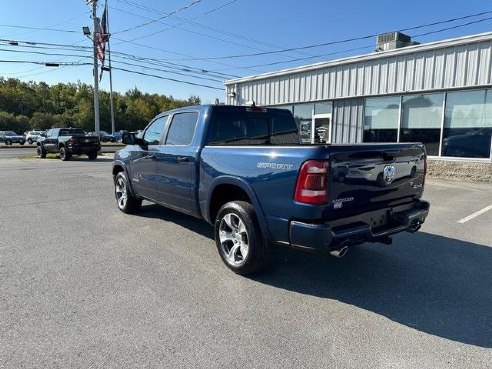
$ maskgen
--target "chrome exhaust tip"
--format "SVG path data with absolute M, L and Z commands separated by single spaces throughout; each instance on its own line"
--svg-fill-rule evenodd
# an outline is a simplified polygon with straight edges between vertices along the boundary
M 340 258 L 344 257 L 347 254 L 349 247 L 346 245 L 339 249 L 331 250 L 329 254 L 335 257 Z

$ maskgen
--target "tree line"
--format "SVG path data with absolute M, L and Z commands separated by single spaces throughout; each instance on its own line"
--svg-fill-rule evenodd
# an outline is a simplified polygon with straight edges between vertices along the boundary
M 20 133 L 35 129 L 45 130 L 54 127 L 77 127 L 89 131 L 94 131 L 94 117 L 93 113 L 94 91 L 92 86 L 84 83 L 60 83 L 51 86 L 43 82 L 23 82 L 17 79 L 0 77 L 0 130 L 12 130 Z M 144 128 L 151 119 L 160 112 L 184 106 L 200 104 L 202 100 L 197 96 L 192 96 L 187 100 L 181 100 L 175 99 L 171 96 L 143 93 L 135 87 L 123 94 L 113 91 L 113 98 L 115 122 L 115 129 L 133 131 Z M 111 131 L 110 98 L 109 92 L 100 91 L 100 130 Z

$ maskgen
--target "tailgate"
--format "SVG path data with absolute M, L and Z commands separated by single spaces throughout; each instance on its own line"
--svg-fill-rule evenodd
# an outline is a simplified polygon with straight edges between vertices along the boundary
M 72 136 L 71 141 L 72 139 L 72 143 L 78 146 L 81 145 L 88 146 L 95 145 L 99 145 L 99 140 L 97 136 Z
M 356 214 L 384 207 L 397 205 L 417 199 L 422 196 L 423 190 L 426 155 L 424 146 L 420 144 L 401 144 L 397 145 L 365 145 L 340 147 L 332 146 L 333 152 L 330 156 L 330 178 L 329 189 L 330 209 L 335 210 L 336 216 Z

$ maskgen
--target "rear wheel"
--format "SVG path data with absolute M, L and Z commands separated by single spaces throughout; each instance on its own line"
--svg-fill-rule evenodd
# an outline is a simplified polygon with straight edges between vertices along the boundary
M 122 212 L 130 214 L 136 212 L 140 209 L 142 203 L 142 199 L 135 197 L 130 191 L 128 181 L 124 172 L 119 172 L 114 178 L 115 197 L 117 202 L 118 207 Z
M 46 158 L 47 153 L 45 149 L 42 145 L 41 145 L 37 147 L 37 156 L 40 158 Z
M 259 271 L 265 267 L 270 261 L 270 248 L 263 238 L 261 232 L 253 206 L 247 202 L 241 201 L 234 201 L 225 204 L 219 211 L 215 223 L 215 238 L 217 248 L 222 259 L 226 266 L 238 274 L 244 275 Z
M 90 161 L 91 160 L 95 160 L 97 158 L 98 154 L 95 150 L 94 152 L 90 152 L 87 154 Z
M 66 148 L 63 146 L 59 148 L 59 152 L 60 158 L 62 161 L 66 161 L 70 160 L 71 156 L 71 153 L 67 152 Z
M 5 143 L 7 145 L 12 145 L 12 144 L 11 140 L 6 140 Z
M 28 144 L 32 144 L 33 142 L 34 141 L 30 138 L 27 140 Z

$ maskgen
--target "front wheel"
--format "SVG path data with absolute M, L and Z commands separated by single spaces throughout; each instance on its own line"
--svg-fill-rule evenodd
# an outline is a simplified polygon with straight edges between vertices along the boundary
M 215 237 L 217 249 L 225 265 L 237 274 L 244 275 L 256 272 L 266 267 L 270 260 L 270 248 L 263 238 L 261 232 L 253 206 L 247 202 L 241 201 L 234 201 L 225 204 L 219 211 L 215 223 Z
M 66 148 L 63 146 L 59 148 L 59 152 L 60 158 L 62 161 L 66 161 L 70 160 L 71 156 L 71 153 L 67 152 Z
M 86 155 L 88 155 L 89 160 L 95 160 L 97 158 L 98 154 L 97 152 L 90 152 Z
M 11 140 L 7 140 L 6 139 L 5 144 L 9 146 L 13 144 L 12 143 Z
M 41 145 L 37 147 L 37 156 L 40 158 L 46 158 L 46 155 L 47 153 L 45 149 L 42 145 Z
M 30 146 L 33 142 L 33 141 L 30 137 L 27 141 L 29 145 L 30 143 Z
M 142 199 L 135 197 L 131 192 L 126 176 L 124 172 L 119 172 L 114 178 L 114 182 L 115 196 L 117 203 L 118 208 L 123 212 L 129 214 L 137 212 L 140 208 L 142 203 Z

